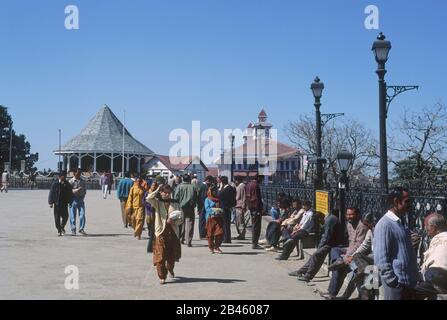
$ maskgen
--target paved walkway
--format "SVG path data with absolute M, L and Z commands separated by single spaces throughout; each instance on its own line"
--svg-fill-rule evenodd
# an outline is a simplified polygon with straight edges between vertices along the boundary
M 12 191 L 8 194 L 0 194 L 0 212 L 1 216 L 0 233 L 0 299 L 123 299 L 127 300 L 160 299 L 247 300 L 252 299 L 269 300 L 303 300 L 318 299 L 313 286 L 300 283 L 286 274 L 290 271 L 298 268 L 303 264 L 294 258 L 286 262 L 278 262 L 274 260 L 275 255 L 261 250 L 252 250 L 249 241 L 237 241 L 223 247 L 225 255 L 211 255 L 208 251 L 206 241 L 195 240 L 192 248 L 183 247 L 183 257 L 176 269 L 178 279 L 164 286 L 160 286 L 151 262 L 152 256 L 146 253 L 147 241 L 138 241 L 133 238 L 131 230 L 122 228 L 119 205 L 114 195 L 106 200 L 102 199 L 99 191 L 90 191 L 86 197 L 88 237 L 76 236 L 57 237 L 52 211 L 47 204 L 47 191 Z M 78 266 L 80 289 L 74 291 L 65 289 L 65 268 L 70 265 Z

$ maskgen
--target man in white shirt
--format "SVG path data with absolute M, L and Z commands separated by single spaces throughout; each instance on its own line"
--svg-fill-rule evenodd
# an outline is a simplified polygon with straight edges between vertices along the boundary
M 431 239 L 429 248 L 424 252 L 424 262 L 421 268 L 421 272 L 423 281 L 417 284 L 416 289 L 416 297 L 419 299 L 436 299 L 437 294 L 447 294 L 447 225 L 446 220 L 442 215 L 435 213 L 426 216 L 424 223 L 427 233 Z
M 282 254 L 278 257 L 274 259 L 278 260 L 288 260 L 295 247 L 298 245 L 299 241 L 307 237 L 310 233 L 314 231 L 314 213 L 311 208 L 311 204 L 310 201 L 304 201 L 303 206 L 304 211 L 305 211 L 299 224 L 295 226 L 291 235 L 291 238 L 287 240 L 284 244 Z
M 3 174 L 2 175 L 2 180 L 1 178 L 2 185 L 0 190 L 2 191 L 0 192 L 6 191 L 4 192 L 8 193 L 9 175 L 9 174 L 7 170 L 4 170 Z

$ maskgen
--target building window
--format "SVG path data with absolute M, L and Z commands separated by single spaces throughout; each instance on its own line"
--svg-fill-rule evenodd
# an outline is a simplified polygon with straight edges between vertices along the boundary
M 286 169 L 288 172 L 290 168 L 289 164 L 289 161 L 284 162 L 286 163 Z

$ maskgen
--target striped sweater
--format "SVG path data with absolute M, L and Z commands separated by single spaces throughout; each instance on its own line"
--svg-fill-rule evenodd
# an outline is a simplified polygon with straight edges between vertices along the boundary
M 404 285 L 411 288 L 415 287 L 418 276 L 416 252 L 413 248 L 409 230 L 393 212 L 390 211 L 383 216 L 381 220 L 377 223 L 374 234 L 374 258 L 375 264 L 379 269 L 382 280 L 390 287 L 395 287 L 399 285 Z

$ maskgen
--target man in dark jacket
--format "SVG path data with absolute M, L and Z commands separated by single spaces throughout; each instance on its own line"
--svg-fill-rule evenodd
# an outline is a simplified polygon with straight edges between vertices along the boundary
M 66 180 L 66 172 L 62 171 L 59 175 L 58 181 L 54 182 L 50 189 L 48 201 L 50 208 L 54 208 L 54 212 L 55 224 L 58 231 L 58 235 L 61 236 L 66 233 L 64 229 L 69 217 L 68 210 L 68 206 L 72 204 L 73 198 L 73 194 L 71 185 Z
M 261 192 L 259 184 L 262 179 L 262 176 L 255 175 L 252 179 L 247 185 L 245 190 L 246 204 L 246 208 L 250 210 L 252 221 L 253 230 L 252 239 L 252 249 L 259 249 L 261 248 L 258 244 L 260 236 L 262 224 L 262 215 L 263 205 Z
M 221 202 L 223 209 L 224 213 L 223 217 L 224 227 L 224 238 L 223 243 L 231 243 L 231 216 L 233 208 L 236 206 L 236 189 L 230 185 L 229 185 L 228 181 L 228 177 L 224 176 L 221 179 L 222 187 L 219 193 L 219 198 Z
M 342 245 L 344 241 L 343 236 L 343 231 L 339 220 L 337 216 L 339 213 L 338 209 L 332 210 L 332 214 L 327 216 L 324 223 L 323 230 L 323 234 L 319 244 L 316 252 L 312 255 L 308 261 L 300 270 L 293 272 L 288 275 L 292 276 L 297 277 L 299 281 L 310 282 L 316 275 L 320 269 L 332 248 Z

